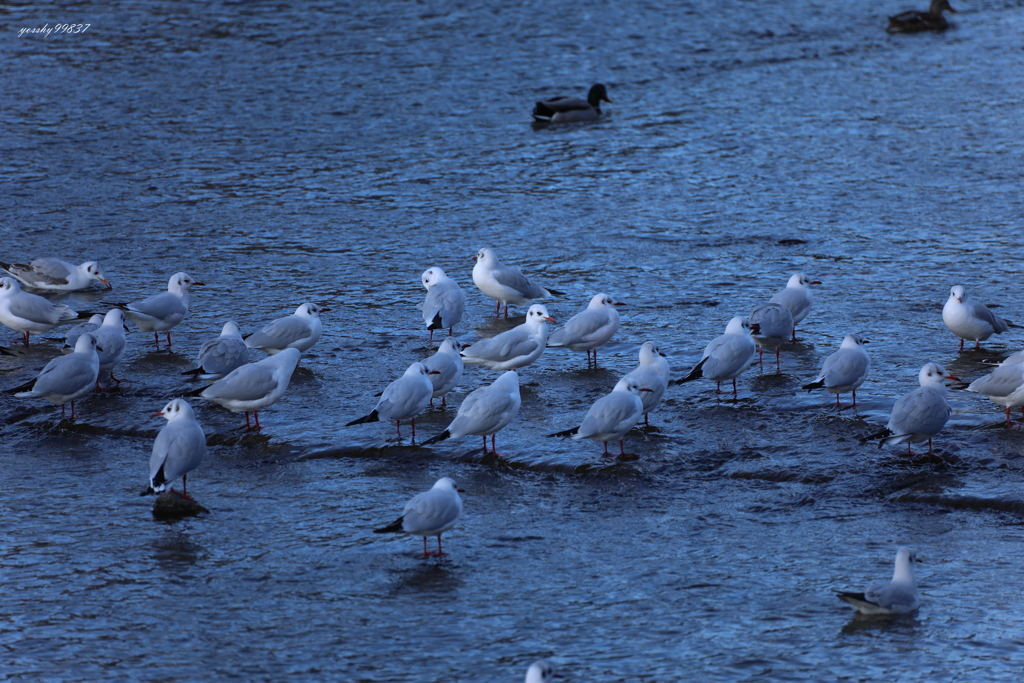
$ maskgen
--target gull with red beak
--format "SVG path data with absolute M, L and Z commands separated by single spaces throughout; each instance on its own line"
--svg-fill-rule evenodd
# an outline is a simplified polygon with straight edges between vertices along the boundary
M 516 370 L 532 363 L 544 352 L 547 340 L 547 322 L 555 322 L 544 305 L 534 304 L 529 308 L 525 322 L 490 339 L 479 341 L 462 350 L 461 354 L 465 363 L 482 365 L 490 369 L 498 371 Z
M 160 411 L 153 413 L 153 417 L 164 417 L 168 422 L 160 431 L 154 443 L 150 460 L 150 476 L 149 485 L 142 495 L 162 492 L 177 478 L 182 477 L 183 497 L 191 499 L 187 494 L 187 474 L 198 467 L 207 450 L 206 438 L 202 428 L 196 420 L 191 406 L 184 399 L 173 399 Z
M 864 441 L 878 439 L 880 445 L 907 443 L 907 455 L 913 455 L 909 444 L 927 440 L 929 448 L 928 453 L 932 455 L 932 438 L 944 428 L 952 411 L 946 399 L 945 380 L 958 380 L 959 378 L 947 374 L 944 368 L 936 363 L 927 363 L 919 372 L 920 387 L 900 398 L 893 407 L 889 421 L 885 429 L 874 435 L 860 439 Z
M 604 442 L 604 455 L 609 456 L 607 441 L 620 440 L 620 459 L 633 459 L 637 457 L 626 454 L 624 450 L 624 435 L 634 427 L 643 413 L 643 404 L 640 397 L 642 392 L 651 392 L 650 388 L 641 386 L 635 379 L 625 377 L 619 380 L 612 392 L 598 399 L 589 409 L 580 426 L 548 436 L 569 436 L 574 439 L 586 438 Z
M 620 327 L 620 317 L 616 307 L 625 305 L 602 293 L 598 293 L 591 300 L 587 308 L 569 319 L 565 326 L 551 334 L 547 340 L 547 345 L 553 347 L 564 346 L 575 352 L 585 351 L 587 355 L 587 366 L 591 364 L 591 352 L 593 352 L 593 368 L 597 368 L 597 348 L 609 340 Z
M 1007 321 L 995 315 L 984 305 L 972 299 L 962 285 L 956 285 L 951 288 L 950 295 L 943 307 L 942 315 L 944 323 L 951 332 L 960 338 L 960 350 L 963 350 L 964 340 L 976 341 L 976 350 L 980 349 L 980 341 L 986 340 L 994 334 L 1005 332 L 1009 329 Z
M 169 279 L 167 291 L 147 298 L 126 304 L 109 304 L 119 307 L 141 330 L 154 332 L 155 342 L 159 348 L 159 332 L 166 332 L 168 350 L 171 345 L 170 330 L 181 322 L 188 313 L 189 305 L 189 291 L 191 287 L 205 284 L 193 278 L 186 272 L 178 272 Z
M 271 355 L 278 353 L 287 348 L 295 348 L 301 353 L 312 347 L 322 336 L 322 325 L 319 314 L 332 310 L 313 303 L 304 303 L 297 308 L 293 314 L 274 320 L 258 331 L 245 337 L 245 343 L 248 348 L 260 349 Z
M 395 420 L 398 436 L 400 436 L 400 422 L 405 419 L 410 419 L 413 439 L 415 438 L 415 417 L 428 407 L 433 396 L 434 388 L 429 378 L 430 374 L 438 371 L 430 371 L 422 362 L 415 362 L 410 365 L 402 376 L 387 386 L 373 411 L 367 415 L 349 422 L 345 426 L 381 421 Z

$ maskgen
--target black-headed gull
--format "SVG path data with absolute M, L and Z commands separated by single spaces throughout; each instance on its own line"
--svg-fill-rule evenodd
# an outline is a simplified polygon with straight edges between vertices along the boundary
M 873 582 L 862 593 L 850 592 L 838 592 L 837 597 L 857 608 L 861 614 L 907 614 L 919 608 L 920 602 L 912 566 L 916 559 L 916 552 L 906 547 L 900 547 L 896 553 L 894 573 L 891 582 Z
M 181 374 L 196 375 L 205 379 L 218 379 L 249 362 L 249 349 L 240 333 L 239 327 L 235 321 L 230 320 L 225 323 L 219 336 L 203 343 L 199 350 L 197 360 L 197 367 Z
M 461 378 L 464 370 L 464 364 L 460 352 L 462 347 L 456 338 L 449 336 L 441 344 L 435 354 L 422 361 L 428 371 L 428 376 L 433 387 L 433 392 L 430 402 L 431 406 L 434 398 L 440 397 L 442 401 L 442 406 L 446 406 L 446 394 L 456 386 Z
M 789 340 L 791 332 L 794 328 L 793 316 L 787 307 L 782 304 L 770 302 L 753 308 L 748 319 L 753 331 L 753 338 L 758 347 L 759 361 L 763 362 L 763 349 L 774 350 L 778 369 L 780 363 L 779 356 L 781 346 Z
M 182 477 L 183 496 L 187 499 L 187 474 L 197 468 L 207 451 L 207 440 L 202 428 L 196 420 L 192 408 L 188 402 L 182 399 L 173 399 L 165 405 L 163 409 L 153 414 L 154 417 L 164 417 L 168 422 L 160 431 L 155 439 L 149 463 L 150 472 L 149 485 L 143 495 L 162 492 L 177 478 Z
M 513 370 L 527 366 L 541 356 L 546 348 L 547 336 L 547 322 L 555 322 L 543 304 L 533 304 L 528 310 L 525 322 L 492 338 L 479 341 L 462 350 L 461 354 L 465 363 L 481 365 L 497 371 Z
M 247 429 L 260 430 L 261 426 L 258 419 L 258 411 L 275 403 L 284 395 L 301 355 L 297 349 L 291 348 L 256 362 L 240 366 L 206 388 L 188 392 L 188 396 L 196 396 L 214 402 L 235 413 L 245 412 Z M 253 412 L 255 426 L 250 426 L 248 412 Z
M 518 267 L 506 266 L 501 263 L 492 249 L 485 247 L 479 250 L 475 257 L 476 261 L 473 270 L 473 282 L 487 296 L 496 300 L 496 316 L 500 312 L 501 304 L 505 305 L 505 317 L 508 318 L 508 305 L 527 305 L 534 299 L 548 298 L 563 296 L 562 292 L 541 287 L 525 276 Z
M 811 280 L 805 273 L 793 273 L 789 279 L 786 287 L 778 292 L 770 298 L 769 302 L 782 304 L 789 310 L 793 318 L 792 341 L 796 341 L 795 333 L 796 325 L 806 318 L 810 311 L 813 304 L 813 298 L 809 285 L 821 284 L 820 280 Z
M 1006 426 L 1011 427 L 1010 409 L 1024 406 L 1024 352 L 1018 352 L 1005 360 L 991 373 L 975 380 L 967 387 L 967 391 L 978 393 L 987 397 L 999 405 L 1005 407 Z M 1024 408 L 1021 415 L 1024 417 Z
M 430 342 L 434 331 L 438 329 L 447 329 L 450 336 L 454 326 L 461 321 L 465 311 L 465 300 L 461 287 L 439 267 L 430 267 L 421 274 L 421 282 L 427 292 L 422 311 L 425 324 L 430 333 Z
M 640 397 L 643 405 L 643 414 L 645 426 L 649 426 L 648 414 L 659 405 L 667 388 L 670 377 L 670 371 L 668 363 L 664 356 L 653 341 L 647 341 L 642 344 L 639 353 L 639 366 L 626 375 L 625 379 L 635 380 L 641 386 L 650 390 L 642 393 Z
M 103 322 L 105 315 L 96 313 L 92 315 L 87 322 L 80 323 L 70 328 L 67 332 L 65 339 L 64 349 L 65 353 L 73 353 L 77 340 L 82 334 L 95 332 Z
M 716 392 L 720 393 L 721 382 L 732 379 L 734 395 L 737 393 L 736 378 L 749 367 L 757 350 L 757 345 L 751 337 L 752 328 L 748 320 L 742 317 L 734 317 L 729 321 L 724 334 L 711 341 L 704 350 L 702 359 L 687 376 L 674 383 L 682 383 L 704 378 L 717 382 Z
M 823 388 L 836 395 L 836 406 L 840 408 L 840 393 L 852 392 L 852 405 L 856 407 L 856 390 L 867 378 L 870 368 L 870 359 L 862 345 L 870 342 L 857 334 L 848 334 L 844 338 L 839 349 L 827 357 L 816 379 L 802 387 L 809 392 L 817 388 Z
M 994 334 L 1005 332 L 1009 329 L 1007 321 L 994 314 L 984 305 L 970 298 L 963 286 L 957 284 L 951 288 L 950 295 L 943 307 L 942 315 L 944 323 L 953 334 L 960 338 L 960 348 L 962 352 L 965 340 L 976 341 L 976 350 L 980 348 L 980 341 L 986 340 Z
M 304 303 L 297 308 L 293 314 L 272 321 L 258 331 L 245 337 L 245 343 L 250 348 L 260 349 L 272 355 L 278 353 L 287 348 L 294 348 L 301 352 L 305 352 L 319 340 L 322 334 L 322 325 L 319 314 L 332 310 L 313 303 Z
M 554 683 L 554 680 L 557 676 L 555 669 L 551 664 L 544 660 L 537 660 L 531 664 L 527 671 L 525 679 L 525 683 Z
M 0 263 L 2 268 L 27 286 L 38 289 L 65 291 L 83 290 L 89 288 L 93 282 L 100 282 L 108 288 L 112 288 L 111 283 L 105 279 L 99 264 L 95 261 L 87 261 L 77 266 L 72 263 L 57 258 L 47 257 L 33 260 L 28 264 L 14 264 Z
M 483 450 L 487 453 L 487 436 L 492 435 L 492 455 L 499 457 L 495 445 L 495 434 L 513 421 L 519 411 L 521 404 L 518 373 L 514 371 L 507 371 L 490 384 L 479 388 L 468 394 L 460 406 L 456 417 L 444 432 L 426 441 L 422 445 L 429 445 L 447 439 L 471 435 L 483 437 Z
M 437 536 L 438 548 L 436 555 L 442 556 L 441 534 L 453 528 L 462 515 L 462 501 L 455 483 L 450 477 L 442 477 L 427 491 L 416 495 L 406 503 L 402 516 L 386 527 L 375 529 L 375 533 L 405 533 L 423 537 L 423 557 L 434 554 L 427 551 L 427 536 Z
M 75 350 L 72 354 L 60 356 L 51 360 L 37 376 L 25 384 L 8 390 L 21 398 L 44 398 L 52 403 L 61 405 L 62 417 L 66 416 L 64 404 L 71 403 L 71 418 L 75 419 L 75 410 L 74 401 L 83 397 L 93 390 L 96 385 L 100 366 L 98 352 L 99 348 L 92 334 L 87 333 L 80 336 L 76 343 Z
M 588 368 L 591 361 L 591 351 L 593 351 L 593 366 L 597 369 L 597 348 L 609 340 L 620 327 L 620 316 L 615 307 L 625 305 L 602 292 L 594 295 L 586 309 L 570 318 L 565 325 L 548 336 L 547 345 L 551 347 L 567 347 L 574 352 L 585 351 L 587 355 Z
M 381 421 L 395 420 L 397 433 L 400 437 L 400 422 L 405 419 L 410 419 L 411 423 L 412 438 L 415 439 L 415 416 L 427 408 L 432 398 L 434 389 L 429 378 L 430 371 L 423 363 L 415 362 L 410 365 L 402 376 L 388 385 L 383 392 L 379 401 L 371 413 L 347 423 L 345 426 Z
M 635 381 L 635 379 L 621 378 L 611 392 L 600 398 L 590 407 L 580 426 L 548 436 L 570 436 L 574 439 L 586 438 L 604 442 L 604 455 L 609 456 L 607 441 L 620 440 L 620 459 L 632 459 L 636 457 L 627 455 L 624 450 L 624 435 L 635 426 L 643 412 L 643 405 L 640 394 L 650 390 Z
M 862 441 L 879 439 L 879 445 L 907 443 L 908 455 L 912 455 L 910 443 L 928 441 L 929 449 L 928 454 L 932 454 L 932 437 L 943 429 L 952 411 L 946 399 L 945 379 L 958 380 L 958 378 L 947 374 L 944 368 L 936 363 L 927 363 L 919 372 L 920 387 L 900 398 L 894 405 L 886 428 L 878 433 L 862 439 Z
M 572 96 L 560 96 L 536 102 L 532 115 L 535 121 L 539 123 L 569 123 L 591 121 L 598 119 L 601 114 L 600 102 L 612 102 L 609 96 L 605 85 L 598 83 L 591 86 L 586 99 Z
M 188 313 L 189 305 L 189 290 L 194 286 L 200 286 L 206 284 L 192 278 L 188 273 L 179 272 L 170 277 L 166 292 L 126 304 L 111 304 L 118 306 L 141 330 L 154 332 L 155 342 L 159 348 L 159 332 L 164 331 L 166 334 L 168 349 L 171 345 L 171 329 L 180 323 Z
M 30 334 L 42 334 L 65 322 L 78 319 L 80 314 L 66 305 L 55 304 L 40 296 L 23 291 L 18 281 L 11 277 L 2 277 L 0 281 L 0 322 L 23 335 L 24 344 L 28 346 Z
M 111 380 L 118 384 L 122 381 L 115 377 L 113 372 L 114 368 L 121 360 L 125 353 L 127 344 L 126 340 L 124 315 L 121 309 L 113 308 L 107 312 L 101 325 L 92 333 L 98 343 L 100 366 L 100 377 L 108 374 Z

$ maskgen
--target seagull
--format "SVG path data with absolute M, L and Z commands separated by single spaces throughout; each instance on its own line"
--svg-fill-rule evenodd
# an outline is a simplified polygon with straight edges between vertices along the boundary
M 560 329 L 552 333 L 547 340 L 547 345 L 553 347 L 565 346 L 576 352 L 583 351 L 587 352 L 587 363 L 589 368 L 591 350 L 594 357 L 593 361 L 595 370 L 597 366 L 597 348 L 609 340 L 619 328 L 620 324 L 619 314 L 615 307 L 625 305 L 602 293 L 598 293 L 593 297 L 585 310 L 575 315 Z
M 441 534 L 453 528 L 462 515 L 462 501 L 454 480 L 448 477 L 441 477 L 430 490 L 418 494 L 406 503 L 402 516 L 388 526 L 374 530 L 375 533 L 404 533 L 422 536 L 424 546 L 423 557 L 435 554 L 427 552 L 426 537 L 436 535 L 438 542 L 437 556 L 444 555 L 441 545 Z
M 863 593 L 845 592 L 836 593 L 838 598 L 856 607 L 861 614 L 904 614 L 912 612 L 920 607 L 920 601 L 913 572 L 912 563 L 917 561 L 916 552 L 906 547 L 900 547 L 897 552 L 892 582 L 875 582 L 869 585 Z
M 531 664 L 527 671 L 525 679 L 525 683 L 553 683 L 554 678 L 559 677 L 554 668 L 551 664 L 544 660 L 537 660 Z
M 95 280 L 112 289 L 112 284 L 105 278 L 97 261 L 87 261 L 77 266 L 61 259 L 47 257 L 33 260 L 28 264 L 10 264 L 0 262 L 0 267 L 29 287 L 40 289 L 60 291 L 72 291 L 88 289 Z
M 430 371 L 423 363 L 415 362 L 410 365 L 402 376 L 387 386 L 373 411 L 367 415 L 347 423 L 345 426 L 381 421 L 394 420 L 399 437 L 401 419 L 411 419 L 412 438 L 415 439 L 415 416 L 427 408 L 433 396 L 434 388 L 429 378 Z
M 950 295 L 943 308 L 942 315 L 944 323 L 951 332 L 960 338 L 960 351 L 963 350 L 964 340 L 971 340 L 976 342 L 976 350 L 980 349 L 980 341 L 984 341 L 994 334 L 1005 332 L 1009 329 L 1007 321 L 995 315 L 984 305 L 970 298 L 963 286 L 957 284 L 951 288 Z
M 190 392 L 186 395 L 199 397 L 219 404 L 235 413 L 245 412 L 247 430 L 260 430 L 261 426 L 258 419 L 258 411 L 277 402 L 284 394 L 300 358 L 300 352 L 296 349 L 285 349 L 284 351 L 256 362 L 240 366 L 222 378 L 207 387 Z M 253 413 L 256 426 L 250 426 L 249 412 Z
M 704 350 L 702 359 L 687 376 L 673 383 L 679 384 L 703 378 L 716 381 L 717 385 L 716 393 L 721 393 L 720 385 L 722 381 L 731 379 L 733 383 L 734 396 L 737 392 L 735 379 L 750 365 L 757 348 L 751 336 L 751 326 L 747 318 L 733 317 L 727 326 L 724 334 L 710 342 Z
M 769 302 L 782 304 L 789 310 L 793 318 L 793 328 L 792 341 L 797 341 L 795 334 L 796 325 L 803 321 L 810 311 L 813 301 L 810 285 L 821 284 L 820 280 L 811 280 L 805 273 L 795 273 L 789 279 L 786 287 L 778 292 L 770 298 Z
M 67 333 L 65 338 L 64 353 L 73 353 L 78 338 L 85 333 L 93 333 L 103 323 L 104 315 L 96 313 L 92 315 L 87 322 L 80 323 L 70 328 Z
M 113 308 L 106 313 L 100 326 L 92 333 L 96 340 L 99 348 L 100 376 L 108 373 L 111 380 L 118 384 L 122 381 L 114 376 L 113 369 L 121 361 L 126 349 L 125 323 L 124 315 L 121 309 Z
M 464 371 L 464 364 L 460 353 L 461 345 L 455 337 L 449 336 L 441 344 L 435 354 L 422 361 L 428 372 L 428 376 L 433 387 L 433 392 L 430 401 L 431 406 L 434 398 L 442 397 L 442 406 L 446 406 L 446 394 L 457 385 Z
M 541 123 L 560 123 L 579 122 L 596 120 L 601 114 L 600 101 L 612 103 L 605 85 L 599 83 L 593 85 L 590 89 L 586 100 L 576 97 L 558 96 L 547 100 L 539 101 L 535 104 L 532 114 L 535 121 Z
M 492 338 L 479 341 L 462 350 L 461 354 L 465 362 L 484 366 L 497 371 L 513 370 L 527 366 L 538 358 L 544 351 L 547 339 L 547 322 L 555 322 L 543 304 L 533 304 L 528 310 L 525 322 Z
M 932 455 L 932 437 L 943 429 L 951 413 L 951 409 L 946 399 L 946 389 L 943 383 L 945 379 L 956 380 L 960 379 L 947 374 L 944 368 L 936 363 L 927 363 L 919 372 L 920 387 L 900 398 L 893 407 L 889 421 L 885 429 L 874 435 L 860 439 L 863 441 L 879 439 L 879 447 L 885 444 L 907 443 L 908 455 L 913 455 L 909 444 L 927 440 L 929 445 L 928 453 Z
M 304 303 L 291 315 L 274 320 L 258 331 L 247 336 L 244 342 L 248 348 L 261 349 L 272 355 L 280 352 L 286 348 L 294 348 L 304 353 L 320 339 L 322 332 L 322 325 L 319 317 L 320 313 L 332 310 L 312 303 Z
M 636 457 L 627 455 L 624 450 L 624 435 L 636 424 L 643 412 L 643 405 L 640 394 L 651 389 L 641 386 L 636 380 L 623 377 L 619 380 L 612 392 L 600 398 L 591 406 L 579 427 L 555 433 L 548 436 L 570 436 L 574 439 L 588 438 L 604 442 L 604 455 L 609 456 L 607 441 L 620 440 L 620 459 L 632 459 Z
M 427 293 L 422 309 L 423 317 L 427 328 L 430 332 L 430 341 L 432 341 L 433 330 L 447 328 L 450 336 L 454 326 L 460 322 L 465 312 L 465 300 L 462 290 L 456 281 L 452 279 L 439 267 L 430 267 L 421 274 L 421 281 Z
M 220 336 L 206 341 L 199 349 L 196 368 L 184 372 L 181 374 L 196 375 L 204 379 L 218 379 L 249 362 L 249 349 L 240 333 L 239 327 L 235 321 L 229 320 L 224 324 Z
M 71 354 L 59 356 L 51 360 L 37 376 L 25 384 L 7 390 L 20 398 L 44 398 L 52 403 L 61 405 L 63 419 L 65 415 L 64 404 L 71 402 L 71 418 L 75 419 L 74 401 L 87 395 L 96 386 L 100 365 L 98 351 L 102 351 L 92 334 L 87 333 L 80 336 L 76 343 L 75 351 Z
M 794 319 L 788 308 L 782 304 L 769 302 L 755 307 L 752 311 L 748 319 L 753 331 L 753 338 L 758 347 L 759 361 L 763 361 L 763 348 L 775 351 L 777 365 L 779 369 L 779 357 L 780 347 L 789 340 L 791 331 L 795 329 Z
M 840 393 L 852 392 L 852 406 L 856 406 L 856 390 L 867 378 L 870 367 L 870 359 L 862 345 L 870 342 L 857 334 L 849 334 L 844 337 L 839 350 L 827 357 L 816 379 L 802 387 L 809 392 L 816 388 L 823 388 L 836 395 L 836 407 L 840 407 Z
M 477 287 L 487 296 L 496 300 L 496 317 L 500 312 L 501 304 L 505 304 L 505 317 L 508 318 L 508 304 L 525 305 L 530 303 L 532 299 L 549 298 L 563 296 L 562 292 L 541 287 L 529 279 L 516 267 L 506 266 L 501 263 L 492 249 L 485 247 L 480 249 L 475 257 L 476 263 L 473 269 L 473 280 Z
M 500 457 L 496 450 L 495 441 L 495 434 L 512 422 L 519 411 L 521 404 L 518 373 L 510 370 L 504 373 L 490 384 L 475 390 L 468 395 L 460 406 L 456 417 L 444 432 L 425 441 L 423 445 L 429 445 L 450 438 L 457 438 L 467 435 L 482 436 L 485 456 L 487 452 L 487 434 L 492 436 L 491 447 L 493 456 Z
M 166 292 L 126 304 L 111 304 L 123 309 L 126 315 L 143 331 L 154 331 L 156 347 L 159 347 L 159 332 L 166 331 L 168 349 L 171 345 L 171 337 L 170 330 L 182 321 L 188 312 L 189 304 L 189 291 L 191 287 L 206 284 L 194 279 L 186 272 L 178 272 L 170 278 Z
M 66 305 L 57 305 L 40 296 L 23 291 L 18 281 L 10 277 L 2 277 L 0 281 L 0 322 L 23 335 L 24 344 L 28 346 L 30 334 L 42 334 L 67 321 L 79 319 L 80 314 Z
M 192 500 L 187 494 L 187 474 L 197 468 L 207 451 L 207 442 L 202 428 L 196 420 L 192 408 L 188 402 L 182 399 L 173 399 L 165 405 L 162 410 L 153 414 L 154 417 L 164 417 L 168 422 L 160 431 L 154 443 L 149 464 L 150 468 L 149 485 L 142 495 L 162 492 L 178 477 L 182 477 L 183 497 Z
M 1024 352 L 1018 352 L 1005 360 L 992 372 L 974 381 L 967 387 L 967 391 L 982 394 L 998 404 L 1005 407 L 1006 423 L 1007 428 L 1011 426 L 1010 409 L 1024 406 Z M 1024 408 L 1021 415 L 1024 416 Z
M 624 379 L 631 379 L 636 381 L 640 386 L 648 388 L 648 392 L 642 392 L 640 396 L 643 407 L 644 425 L 649 427 L 648 414 L 659 405 L 667 388 L 670 377 L 670 371 L 667 361 L 654 342 L 648 340 L 640 347 L 639 358 L 640 365 L 625 376 Z

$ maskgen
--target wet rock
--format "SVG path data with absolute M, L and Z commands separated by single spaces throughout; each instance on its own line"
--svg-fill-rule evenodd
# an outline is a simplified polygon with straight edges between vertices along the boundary
M 181 519 L 187 517 L 196 516 L 203 513 L 210 513 L 207 509 L 195 501 L 187 498 L 175 491 L 167 491 L 158 496 L 152 510 L 154 518 L 161 521 Z

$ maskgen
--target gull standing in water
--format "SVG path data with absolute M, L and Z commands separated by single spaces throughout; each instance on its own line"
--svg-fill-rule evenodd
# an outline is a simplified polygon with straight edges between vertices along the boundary
M 670 369 L 667 361 L 654 342 L 648 340 L 640 347 L 639 358 L 640 365 L 625 376 L 624 379 L 636 381 L 639 385 L 649 390 L 640 394 L 643 407 L 644 426 L 649 426 L 648 414 L 659 405 L 667 388 L 670 377 Z
M 404 533 L 423 536 L 423 557 L 434 554 L 427 551 L 427 536 L 436 536 L 438 543 L 437 556 L 444 555 L 441 543 L 441 534 L 453 528 L 462 515 L 462 501 L 454 480 L 448 477 L 441 477 L 429 491 L 418 494 L 408 501 L 401 516 L 393 523 L 385 527 L 373 530 L 377 533 Z
M 736 378 L 749 367 L 758 348 L 751 336 L 752 327 L 746 318 L 733 317 L 727 326 L 724 334 L 711 341 L 704 350 L 702 359 L 687 376 L 674 382 L 678 384 L 705 378 L 716 381 L 717 385 L 716 394 L 721 392 L 720 386 L 722 381 L 731 379 L 733 384 L 733 394 L 737 394 Z
M 229 320 L 224 324 L 220 336 L 206 341 L 199 349 L 196 368 L 184 372 L 181 374 L 196 375 L 204 379 L 218 379 L 249 362 L 249 349 L 240 333 L 240 329 L 235 321 Z
M 974 381 L 967 387 L 967 391 L 978 393 L 983 395 L 1005 408 L 1006 426 L 1011 427 L 1010 409 L 1024 406 L 1024 352 L 1017 352 L 1005 360 L 992 372 Z M 1021 415 L 1024 416 L 1024 408 Z
M 927 363 L 919 372 L 920 387 L 900 398 L 893 407 L 889 421 L 885 429 L 874 435 L 862 439 L 862 441 L 879 439 L 879 446 L 891 444 L 907 443 L 908 455 L 913 455 L 909 444 L 927 440 L 929 447 L 928 453 L 932 455 L 932 437 L 943 429 L 949 418 L 951 410 L 946 398 L 945 380 L 958 380 L 958 378 L 947 374 L 941 365 L 934 363 Z
M 949 297 L 944 305 L 942 313 L 943 320 L 948 329 L 960 339 L 960 348 L 962 352 L 965 340 L 976 341 L 976 350 L 980 349 L 980 341 L 986 340 L 994 334 L 1005 332 L 1009 329 L 1007 321 L 995 315 L 984 305 L 970 298 L 963 286 L 955 285 L 951 290 Z
M 796 325 L 803 321 L 810 312 L 813 302 L 810 285 L 821 284 L 820 280 L 811 280 L 805 273 L 795 273 L 789 279 L 786 287 L 771 297 L 769 302 L 782 304 L 789 310 L 793 318 L 792 341 L 797 341 L 795 334 Z
M 259 361 L 238 367 L 223 378 L 204 388 L 189 392 L 188 396 L 196 396 L 217 403 L 235 413 L 245 412 L 247 430 L 260 430 L 261 426 L 258 419 L 258 411 L 275 403 L 284 395 L 301 355 L 297 349 L 290 348 Z M 249 412 L 253 413 L 255 425 L 250 427 Z
M 508 318 L 508 305 L 526 305 L 535 299 L 563 296 L 562 292 L 542 287 L 526 277 L 519 268 L 505 265 L 500 262 L 492 249 L 485 247 L 480 249 L 475 257 L 476 261 L 472 274 L 474 283 L 487 296 L 496 300 L 496 315 L 500 314 L 501 304 L 505 305 L 505 317 Z
M 0 322 L 23 335 L 24 344 L 28 346 L 30 334 L 42 334 L 65 322 L 78 319 L 80 314 L 66 305 L 54 304 L 45 298 L 23 291 L 18 281 L 10 277 L 2 277 L 0 281 Z
M 855 607 L 863 614 L 907 614 L 919 608 L 920 601 L 911 563 L 917 561 L 915 552 L 907 547 L 900 547 L 896 555 L 894 573 L 891 582 L 873 582 L 862 593 L 840 592 L 836 596 Z
M 101 325 L 92 333 L 96 340 L 99 349 L 100 377 L 109 374 L 110 379 L 118 385 L 121 381 L 114 376 L 113 369 L 121 360 L 126 350 L 125 322 L 123 310 L 114 308 L 107 312 Z
M 178 272 L 171 277 L 168 283 L 167 291 L 144 299 L 125 304 L 111 304 L 123 309 L 126 315 L 143 331 L 153 331 L 157 348 L 159 348 L 159 332 L 166 332 L 168 350 L 171 345 L 171 329 L 180 323 L 188 313 L 189 305 L 189 291 L 191 287 L 204 285 L 204 283 L 193 279 L 187 272 Z
M 421 274 L 421 281 L 427 293 L 422 309 L 423 317 L 427 328 L 430 332 L 430 341 L 432 342 L 433 331 L 439 329 L 448 329 L 449 337 L 452 333 L 453 328 L 462 319 L 465 309 L 465 298 L 460 286 L 439 267 L 430 267 Z
M 415 362 L 410 365 L 402 376 L 387 386 L 373 411 L 367 415 L 349 422 L 345 426 L 381 421 L 395 420 L 396 430 L 400 438 L 400 424 L 402 419 L 410 419 L 413 440 L 415 437 L 415 416 L 427 408 L 432 398 L 434 390 L 429 378 L 429 373 L 438 371 L 429 371 L 423 363 Z
M 462 350 L 461 354 L 465 362 L 484 366 L 497 371 L 513 370 L 527 366 L 538 358 L 545 350 L 547 339 L 547 322 L 555 322 L 543 304 L 533 304 L 528 310 L 525 322 L 492 338 L 479 341 Z
M 301 353 L 312 347 L 322 336 L 322 325 L 319 314 L 332 310 L 313 303 L 304 303 L 297 308 L 293 314 L 275 320 L 245 338 L 247 348 L 260 349 L 271 355 L 276 354 L 287 348 L 295 348 Z
M 0 267 L 29 287 L 54 291 L 74 291 L 88 289 L 93 282 L 100 282 L 108 288 L 112 288 L 111 283 L 105 278 L 97 261 L 87 261 L 77 266 L 69 262 L 56 258 L 46 257 L 33 260 L 30 264 L 14 264 L 0 263 Z
M 553 347 L 564 346 L 575 352 L 586 351 L 588 368 L 591 362 L 590 355 L 593 351 L 593 367 L 597 369 L 597 348 L 609 340 L 620 327 L 620 316 L 615 307 L 625 305 L 602 293 L 598 293 L 593 297 L 585 310 L 573 316 L 563 327 L 548 336 L 547 345 Z
M 434 398 L 440 397 L 442 401 L 442 406 L 446 406 L 446 394 L 457 385 L 464 371 L 464 363 L 460 354 L 461 345 L 455 337 L 449 336 L 443 341 L 435 354 L 422 361 L 428 372 L 428 376 L 433 387 L 433 392 L 430 401 L 431 406 Z
M 456 417 L 444 432 L 425 441 L 423 445 L 428 445 L 452 438 L 457 438 L 467 435 L 482 436 L 484 453 L 487 453 L 487 436 L 492 435 L 491 454 L 496 457 L 500 457 L 496 450 L 495 435 L 512 421 L 518 413 L 521 405 L 518 373 L 514 371 L 507 371 L 489 385 L 476 389 L 468 395 L 460 406 Z
M 856 406 L 856 390 L 867 378 L 870 367 L 870 358 L 862 346 L 869 341 L 856 334 L 849 334 L 844 337 L 839 350 L 827 357 L 816 379 L 802 387 L 809 392 L 817 388 L 823 388 L 836 395 L 836 407 L 840 408 L 840 393 L 852 392 L 852 406 Z
M 620 459 L 635 459 L 636 456 L 627 455 L 624 450 L 624 435 L 635 426 L 643 412 L 643 404 L 640 397 L 641 393 L 651 390 L 642 386 L 633 379 L 622 378 L 618 382 L 612 392 L 600 398 L 591 406 L 579 427 L 555 433 L 548 436 L 570 436 L 574 439 L 587 438 L 604 442 L 604 455 L 609 456 L 607 441 L 620 440 Z
M 21 386 L 7 390 L 20 398 L 44 398 L 52 403 L 62 405 L 62 419 L 65 415 L 64 403 L 71 403 L 71 419 L 75 418 L 74 401 L 83 397 L 93 390 L 97 383 L 100 365 L 98 350 L 101 350 L 92 334 L 85 333 L 77 340 L 74 353 L 60 356 L 49 361 L 39 375 Z
M 769 303 L 757 306 L 753 309 L 748 319 L 753 331 L 753 339 L 758 346 L 759 362 L 763 362 L 763 349 L 774 350 L 778 369 L 780 368 L 780 362 L 779 355 L 781 346 L 789 340 L 791 331 L 795 329 L 792 315 L 787 307 L 779 303 Z
M 182 477 L 183 497 L 191 499 L 187 494 L 187 474 L 197 468 L 207 451 L 207 442 L 202 428 L 196 420 L 191 406 L 184 399 L 173 399 L 160 411 L 153 414 L 154 417 L 164 417 L 168 422 L 160 431 L 154 443 L 149 463 L 150 469 L 149 485 L 143 495 L 162 492 L 178 477 Z

